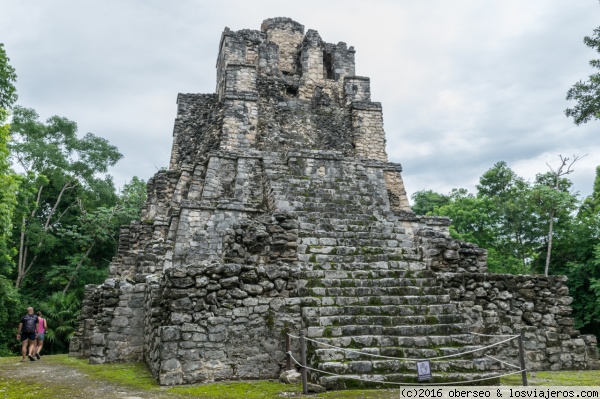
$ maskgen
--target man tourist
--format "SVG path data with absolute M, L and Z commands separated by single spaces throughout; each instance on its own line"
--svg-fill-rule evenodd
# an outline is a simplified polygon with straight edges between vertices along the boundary
M 22 343 L 22 362 L 26 361 L 26 355 L 30 361 L 36 361 L 34 356 L 36 347 L 35 345 L 37 334 L 38 317 L 34 313 L 34 309 L 30 306 L 27 310 L 27 314 L 21 318 L 18 328 L 17 337 Z
M 39 310 L 37 313 L 38 321 L 37 328 L 36 333 L 37 331 L 36 344 L 36 350 L 35 357 L 40 360 L 40 353 L 43 347 L 44 335 L 47 328 L 47 323 L 45 318 L 42 318 L 42 314 Z

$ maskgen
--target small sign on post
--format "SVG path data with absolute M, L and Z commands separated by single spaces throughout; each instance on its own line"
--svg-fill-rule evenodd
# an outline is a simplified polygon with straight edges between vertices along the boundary
M 418 380 L 419 382 L 424 381 L 430 380 L 431 378 L 431 372 L 430 361 L 428 360 L 424 360 L 422 361 L 417 361 L 417 366 Z

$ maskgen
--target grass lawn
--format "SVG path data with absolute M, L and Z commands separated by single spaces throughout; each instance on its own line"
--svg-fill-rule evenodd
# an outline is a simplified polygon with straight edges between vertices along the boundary
M 31 374 L 23 374 L 28 380 L 19 376 L 15 371 L 18 367 L 18 358 L 0 358 L 0 397 L 1 399 L 85 397 L 86 384 L 103 384 L 107 386 L 115 386 L 115 390 L 122 394 L 123 390 L 133 392 L 144 393 L 153 398 L 182 398 L 191 397 L 205 399 L 236 399 L 240 398 L 259 399 L 290 397 L 301 397 L 301 385 L 286 385 L 273 381 L 260 381 L 226 382 L 211 384 L 170 387 L 162 387 L 157 384 L 144 364 L 115 364 L 89 365 L 86 360 L 69 357 L 65 355 L 44 356 L 41 364 L 50 372 L 60 373 L 77 372 L 89 377 L 75 384 L 68 379 L 54 378 L 49 382 L 42 382 L 37 378 L 31 379 Z M 585 371 L 534 372 L 528 374 L 530 386 L 563 386 L 567 385 L 588 386 L 600 386 L 600 370 Z M 357 390 L 335 391 L 309 396 L 315 398 L 368 399 L 398 399 L 398 389 L 388 390 Z M 502 378 L 501 385 L 521 386 L 520 374 Z M 27 363 L 20 366 L 27 367 Z

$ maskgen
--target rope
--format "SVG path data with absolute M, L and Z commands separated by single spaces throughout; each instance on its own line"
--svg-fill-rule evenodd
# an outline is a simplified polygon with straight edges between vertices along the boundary
M 515 368 L 520 369 L 520 366 L 517 366 L 503 361 L 488 355 L 483 355 L 494 360 L 498 362 Z
M 472 350 L 460 352 L 455 354 L 441 356 L 428 358 L 409 358 L 393 357 L 381 355 L 373 354 L 354 349 L 348 349 L 339 347 L 305 337 L 306 340 L 322 345 L 338 349 L 343 351 L 359 353 L 368 356 L 388 359 L 397 360 L 419 361 L 422 360 L 436 360 L 443 359 L 460 356 L 466 354 L 477 352 L 489 348 L 496 346 L 514 339 L 519 336 L 512 336 L 512 337 L 502 341 L 480 348 Z M 299 339 L 300 337 L 288 334 L 290 337 Z
M 470 332 L 470 334 L 475 335 L 489 337 L 515 337 L 513 338 L 519 337 L 519 334 L 515 335 L 511 335 L 505 334 L 506 335 L 498 334 L 500 335 L 483 334 L 472 332 Z
M 325 371 L 302 365 L 295 359 L 291 352 L 286 352 L 290 357 L 297 365 L 306 369 L 321 373 L 339 377 L 346 379 L 359 380 L 359 381 L 389 384 L 393 385 L 397 385 L 414 386 L 416 383 L 406 383 L 386 381 L 377 380 L 365 379 L 359 377 L 347 376 L 337 374 Z M 526 369 L 512 372 L 501 375 L 490 377 L 465 381 L 460 381 L 444 383 L 425 384 L 428 386 L 435 386 L 448 385 L 463 384 L 482 381 L 494 379 L 499 378 L 506 376 L 520 373 L 527 370 Z

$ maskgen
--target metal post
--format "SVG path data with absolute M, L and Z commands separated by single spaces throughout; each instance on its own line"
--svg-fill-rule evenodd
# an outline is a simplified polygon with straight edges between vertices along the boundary
M 302 376 L 303 394 L 308 394 L 307 376 L 306 361 L 306 346 L 305 331 L 301 329 L 299 334 L 300 340 L 300 351 L 302 368 L 301 372 Z
M 286 359 L 286 369 L 287 371 L 292 370 L 291 359 L 290 350 L 291 352 L 290 335 L 289 337 L 290 332 L 290 328 L 286 326 L 285 332 L 286 336 L 285 339 Z
M 522 372 L 521 371 L 522 376 L 522 380 L 523 386 L 528 386 L 525 361 L 524 351 L 523 340 L 523 331 L 521 331 L 519 337 L 518 336 L 519 351 L 519 355 L 520 365 Z

